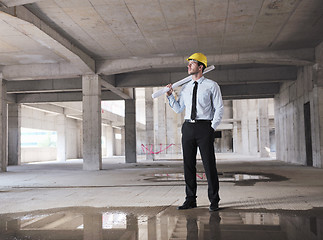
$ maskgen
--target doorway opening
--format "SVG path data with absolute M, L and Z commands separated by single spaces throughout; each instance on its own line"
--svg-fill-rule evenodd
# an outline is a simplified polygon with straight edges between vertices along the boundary
M 304 104 L 304 118 L 305 132 L 305 136 L 306 154 L 306 162 L 307 166 L 313 166 L 313 162 L 312 147 L 311 127 L 311 121 L 310 106 L 310 102 L 308 102 Z

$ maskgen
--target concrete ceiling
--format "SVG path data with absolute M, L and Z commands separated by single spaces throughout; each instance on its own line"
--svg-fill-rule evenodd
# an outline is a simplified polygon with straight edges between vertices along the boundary
M 209 63 L 217 66 L 217 70 L 208 75 L 218 81 L 227 99 L 263 97 L 271 97 L 278 92 L 280 81 L 292 81 L 296 79 L 297 66 L 313 64 L 315 59 L 315 48 L 323 39 L 323 0 L 317 0 L 42 0 L 0 0 L 0 71 L 8 83 L 9 100 L 19 102 L 52 102 L 81 100 L 81 76 L 87 74 L 101 74 L 105 99 L 122 99 L 131 98 L 123 88 L 161 86 L 178 80 L 186 75 L 186 57 L 194 52 L 202 52 L 207 55 Z

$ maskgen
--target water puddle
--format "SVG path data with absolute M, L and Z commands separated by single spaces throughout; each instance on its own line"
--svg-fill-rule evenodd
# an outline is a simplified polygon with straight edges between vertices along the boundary
M 221 182 L 231 182 L 236 184 L 237 185 L 253 185 L 257 182 L 278 181 L 287 180 L 286 178 L 276 175 L 272 174 L 244 173 L 236 173 L 225 172 L 221 173 L 218 173 L 220 183 Z M 149 174 L 145 175 L 145 180 L 148 180 L 156 182 L 169 182 L 184 181 L 184 174 L 182 173 L 158 173 L 154 174 Z M 201 172 L 196 174 L 197 183 L 198 182 L 207 182 L 207 179 L 205 173 Z
M 209 213 L 207 208 L 200 208 L 184 211 L 178 211 L 173 207 L 138 207 L 134 208 L 123 208 L 105 209 L 83 208 L 60 209 L 20 214 L 0 215 L 0 240 L 16 240 L 77 239 L 89 240 L 118 239 L 162 240 L 167 239 L 218 239 L 251 239 L 270 240 L 274 239 L 285 240 L 323 240 L 323 211 L 287 212 L 266 212 L 260 211 L 256 212 L 232 210 L 226 209 L 213 213 Z

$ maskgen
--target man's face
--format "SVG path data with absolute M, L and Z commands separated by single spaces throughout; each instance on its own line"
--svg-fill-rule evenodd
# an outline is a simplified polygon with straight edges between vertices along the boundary
M 188 74 L 190 75 L 197 74 L 200 70 L 200 66 L 198 66 L 198 62 L 194 60 L 190 60 L 188 63 Z

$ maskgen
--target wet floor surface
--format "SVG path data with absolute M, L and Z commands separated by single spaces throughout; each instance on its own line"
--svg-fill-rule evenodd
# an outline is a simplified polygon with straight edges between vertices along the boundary
M 208 210 L 209 203 L 206 179 L 201 162 L 197 165 L 198 195 L 197 202 L 198 208 L 179 212 L 176 207 L 182 204 L 185 197 L 185 185 L 181 163 L 168 161 L 161 163 L 117 164 L 105 165 L 107 169 L 100 171 L 81 171 L 81 166 L 72 164 L 20 166 L 10 167 L 7 173 L 0 174 L 0 240 L 39 239 L 69 240 L 74 239 L 90 240 L 121 239 L 157 240 L 174 239 L 243 239 L 314 240 L 323 239 L 323 169 L 295 166 L 279 162 L 221 162 L 218 166 L 220 184 L 221 210 L 212 214 Z
M 323 240 L 323 209 L 317 209 L 306 211 L 281 211 L 247 210 L 221 209 L 217 212 L 210 213 L 207 208 L 199 207 L 191 210 L 179 211 L 174 207 L 161 206 L 156 207 L 110 208 L 70 208 L 46 210 L 25 213 L 0 215 L 0 240 L 6 240 L 35 239 L 39 240 L 54 239 L 80 239 L 84 240 L 123 239 L 152 239 L 156 240 L 173 239 L 217 239 L 235 240 L 239 239 L 284 240 Z
M 277 175 L 273 174 L 256 173 L 234 172 L 236 173 L 230 172 L 218 172 L 219 182 L 229 182 L 234 183 L 237 185 L 246 185 L 251 186 L 258 182 L 265 182 L 284 181 L 289 179 L 282 176 Z M 151 174 L 143 175 L 146 177 L 145 180 L 156 182 L 179 182 L 184 181 L 184 173 L 157 173 L 155 174 Z M 203 182 L 207 183 L 206 173 L 202 172 L 196 173 L 196 179 L 198 183 L 203 183 Z

